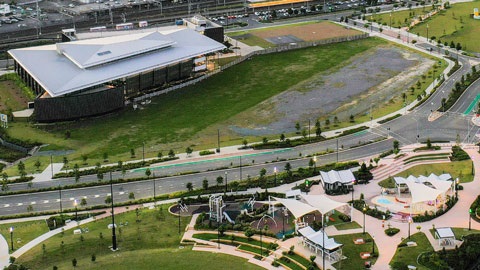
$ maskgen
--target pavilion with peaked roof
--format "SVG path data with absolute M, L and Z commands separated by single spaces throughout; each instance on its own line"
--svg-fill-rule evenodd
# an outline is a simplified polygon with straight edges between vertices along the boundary
M 36 120 L 42 122 L 69 120 L 106 113 L 125 107 L 125 100 L 153 91 L 170 83 L 180 81 L 191 77 L 197 72 L 205 71 L 207 67 L 207 61 L 206 56 L 224 49 L 224 45 L 188 28 L 160 31 L 150 31 L 109 36 L 108 32 L 102 33 L 104 37 L 60 43 L 42 46 L 14 49 L 7 51 L 14 60 L 14 70 L 37 95 L 34 106 Z

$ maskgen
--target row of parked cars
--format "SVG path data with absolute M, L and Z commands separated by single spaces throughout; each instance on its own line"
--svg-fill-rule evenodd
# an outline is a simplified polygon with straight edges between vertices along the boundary
M 0 18 L 0 23 L 1 21 L 0 26 L 3 22 L 3 24 L 11 24 L 19 22 L 25 20 L 23 19 L 19 16 L 11 16 L 9 17 L 4 17 Z

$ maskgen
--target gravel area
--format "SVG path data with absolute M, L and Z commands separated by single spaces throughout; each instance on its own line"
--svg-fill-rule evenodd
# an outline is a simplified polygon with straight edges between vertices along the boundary
M 368 113 L 370 106 L 376 106 L 388 102 L 393 98 L 399 96 L 418 80 L 435 62 L 420 55 L 392 46 L 381 46 L 368 51 L 368 52 L 353 58 L 347 65 L 337 70 L 320 74 L 296 85 L 290 89 L 263 102 L 247 112 L 243 113 L 239 116 L 242 120 L 242 125 L 230 125 L 232 131 L 242 136 L 257 136 L 293 132 L 297 121 L 305 124 L 311 118 L 313 126 L 315 119 L 335 115 L 342 121 L 348 119 L 350 114 L 357 115 Z

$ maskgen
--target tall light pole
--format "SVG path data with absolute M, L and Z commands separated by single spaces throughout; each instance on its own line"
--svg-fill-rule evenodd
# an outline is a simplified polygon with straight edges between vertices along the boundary
M 326 269 L 325 266 L 325 234 L 324 227 L 325 229 L 324 221 L 324 217 L 322 212 L 322 235 L 323 233 L 322 238 L 322 254 L 323 268 L 321 269 Z
M 242 156 L 239 156 L 239 163 L 240 177 L 240 181 L 242 181 Z
M 375 252 L 375 239 L 373 234 L 372 237 L 372 257 Z
M 229 172 L 225 171 L 225 195 L 227 193 L 228 189 L 228 181 L 227 183 L 228 179 L 227 181 L 228 173 Z
M 156 182 L 154 177 L 153 179 L 153 193 L 154 207 L 156 206 Z
M 469 227 L 468 229 L 470 232 L 471 228 L 471 220 L 473 211 L 470 207 L 469 212 Z
M 410 226 L 413 221 L 411 214 L 408 218 L 408 239 L 412 238 L 411 237 L 410 228 Z
M 9 229 L 10 234 L 11 238 L 10 236 L 11 240 L 10 238 L 11 242 L 11 248 L 12 252 L 14 250 L 13 239 L 13 234 L 14 228 L 12 225 Z
M 61 184 L 59 179 L 59 202 L 60 210 L 60 214 L 61 216 L 63 212 L 62 205 L 62 189 Z
M 75 198 L 74 202 L 75 212 L 75 221 L 78 221 L 78 212 L 77 205 L 77 201 Z
M 277 185 L 277 167 L 274 167 L 274 187 L 278 186 Z
M 112 173 L 110 170 L 110 182 L 111 200 L 111 208 L 112 226 L 112 251 L 116 251 L 117 250 L 116 231 L 115 226 L 114 207 L 114 203 L 113 186 Z
M 429 25 L 427 23 L 426 29 L 426 33 L 427 43 L 429 40 L 429 31 L 428 33 L 429 29 Z
M 315 175 L 316 169 L 317 157 L 315 154 L 313 158 L 314 167 L 313 171 L 313 175 Z
M 366 212 L 367 210 L 366 205 L 364 205 L 363 210 L 363 234 L 365 234 L 365 220 Z
M 262 238 L 263 232 L 263 228 L 261 228 L 260 231 L 260 240 L 261 254 L 262 259 L 263 257 L 263 245 Z
M 390 12 L 390 28 L 391 30 L 392 22 L 392 12 Z
M 145 142 L 142 142 L 142 162 L 144 165 L 145 161 Z
M 352 180 L 352 197 L 351 212 L 351 222 L 353 222 L 353 216 L 354 200 L 354 188 L 355 180 Z

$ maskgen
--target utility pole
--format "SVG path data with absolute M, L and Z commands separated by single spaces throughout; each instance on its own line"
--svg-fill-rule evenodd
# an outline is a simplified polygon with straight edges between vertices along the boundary
M 110 170 L 110 182 L 111 200 L 111 208 L 112 226 L 112 251 L 116 251 L 117 250 L 116 231 L 115 227 L 114 208 L 114 201 L 113 188 L 112 173 Z

